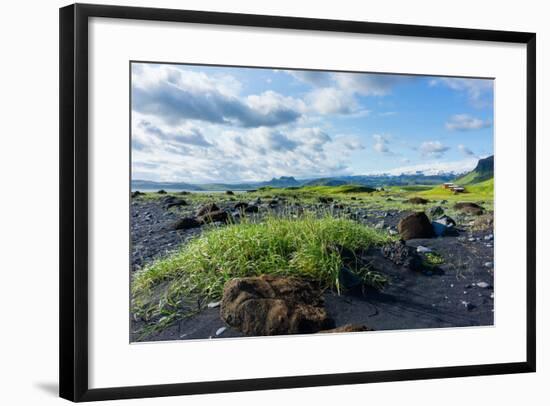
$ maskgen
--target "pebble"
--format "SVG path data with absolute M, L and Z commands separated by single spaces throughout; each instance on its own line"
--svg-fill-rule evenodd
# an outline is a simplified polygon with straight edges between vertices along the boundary
M 490 235 L 486 235 L 484 238 L 484 240 L 491 241 L 492 241 L 494 237 L 493 234 L 488 234 Z
M 417 248 L 417 252 L 420 253 L 431 253 L 432 251 L 433 250 L 429 248 L 424 246 L 418 246 Z
M 473 310 L 476 306 L 472 304 L 469 302 L 465 301 L 461 301 L 461 304 L 469 311 Z
M 491 268 L 493 267 L 493 262 L 489 261 L 490 262 L 485 262 L 484 265 L 484 267 Z
M 483 282 L 478 282 L 476 285 L 480 288 L 485 289 L 490 287 L 489 283 L 482 281 Z
M 216 301 L 218 302 L 212 302 L 208 303 L 207 307 L 210 308 L 216 308 L 220 306 L 220 301 Z
M 222 334 L 227 330 L 227 327 L 223 326 L 225 327 L 220 327 L 220 328 L 216 330 L 216 336 L 220 336 Z
M 476 238 L 472 237 L 468 238 L 468 241 L 471 242 L 475 242 L 476 240 Z

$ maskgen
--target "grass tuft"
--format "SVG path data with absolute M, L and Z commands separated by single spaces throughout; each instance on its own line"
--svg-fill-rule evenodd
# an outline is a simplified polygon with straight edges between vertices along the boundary
M 425 254 L 425 263 L 429 266 L 436 266 L 441 265 L 445 262 L 443 257 L 439 254 L 434 252 L 430 252 Z
M 266 274 L 302 277 L 316 281 L 323 287 L 340 291 L 339 274 L 344 263 L 340 253 L 344 250 L 355 254 L 372 246 L 388 243 L 392 238 L 385 233 L 362 225 L 348 219 L 328 216 L 319 218 L 307 213 L 298 219 L 271 216 L 260 223 L 245 222 L 211 229 L 182 247 L 175 253 L 150 265 L 136 273 L 132 282 L 132 309 L 134 314 L 147 320 L 153 318 L 168 321 L 192 312 L 201 307 L 202 303 L 221 299 L 224 284 L 232 278 L 255 276 Z M 365 267 L 351 270 L 367 284 L 377 287 L 384 283 L 384 277 Z M 340 246 L 340 251 L 333 249 Z

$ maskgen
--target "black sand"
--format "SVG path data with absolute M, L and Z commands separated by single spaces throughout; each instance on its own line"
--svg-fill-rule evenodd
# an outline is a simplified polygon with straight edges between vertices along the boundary
M 430 248 L 442 256 L 446 262 L 431 272 L 414 272 L 385 261 L 376 262 L 376 267 L 390 278 L 390 283 L 383 291 L 351 292 L 340 295 L 330 292 L 325 292 L 325 304 L 328 313 L 338 327 L 350 323 L 363 324 L 375 330 L 388 330 L 449 327 L 490 326 L 494 323 L 493 300 L 493 254 L 492 241 L 484 239 L 493 231 L 473 232 L 459 228 L 458 236 L 410 240 L 406 244 L 416 247 L 420 245 Z M 201 230 L 173 231 L 169 227 L 178 216 L 175 212 L 164 210 L 157 202 L 143 202 L 132 205 L 133 270 L 156 257 L 160 257 Z M 241 337 L 239 332 L 225 326 L 219 315 L 219 308 L 207 308 L 197 315 L 178 322 L 162 331 L 145 337 L 141 337 L 139 341 L 149 341 Z M 394 227 L 405 213 L 389 212 L 385 213 L 371 213 L 360 221 L 370 224 L 377 224 L 382 216 L 387 226 Z M 136 331 L 143 327 L 143 323 L 132 321 L 132 330 Z M 131 334 L 132 342 L 138 339 L 137 334 Z

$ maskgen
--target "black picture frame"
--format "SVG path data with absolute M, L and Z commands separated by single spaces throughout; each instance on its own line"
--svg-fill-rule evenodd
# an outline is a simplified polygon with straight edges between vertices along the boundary
M 83 4 L 73 4 L 60 9 L 60 270 L 60 396 L 74 402 L 258 390 L 457 377 L 534 372 L 536 368 L 536 185 L 536 35 L 532 33 L 350 21 L 259 15 Z M 353 33 L 501 42 L 526 44 L 527 54 L 527 197 L 527 254 L 526 353 L 524 362 L 397 370 L 301 376 L 287 376 L 253 379 L 90 389 L 88 383 L 88 135 L 88 21 L 90 17 L 178 22 L 188 23 Z

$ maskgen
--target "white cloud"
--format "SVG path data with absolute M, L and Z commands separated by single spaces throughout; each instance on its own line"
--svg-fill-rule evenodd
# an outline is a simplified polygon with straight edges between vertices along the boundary
M 478 79 L 456 78 L 439 78 L 431 80 L 430 84 L 431 86 L 442 85 L 457 91 L 466 93 L 472 105 L 480 108 L 489 106 L 491 100 L 493 89 L 493 80 L 489 79 Z
M 196 143 L 181 144 L 170 138 L 164 132 L 146 131 L 157 125 L 151 123 L 147 129 L 135 123 L 131 139 L 142 143 L 147 148 L 133 148 L 133 178 L 138 180 L 139 176 L 152 180 L 183 181 L 195 183 L 208 182 L 238 182 L 268 180 L 275 176 L 315 177 L 352 173 L 346 165 L 346 155 L 352 147 L 359 147 L 357 140 L 352 137 L 339 137 L 334 139 L 322 129 L 317 127 L 291 128 L 278 129 L 265 127 L 253 128 L 222 128 L 218 125 L 203 125 L 201 134 L 210 146 L 201 146 Z M 143 121 L 143 117 L 138 114 L 135 119 Z M 146 118 L 154 122 L 154 117 Z
M 216 92 L 228 97 L 236 97 L 240 92 L 242 84 L 230 75 L 208 75 L 203 72 L 196 72 L 185 66 L 173 65 L 149 64 L 136 63 L 132 65 L 132 85 L 141 88 L 148 88 L 156 86 L 162 82 L 169 84 L 175 87 L 188 90 L 194 93 L 203 92 L 207 93 L 212 92 Z
M 377 153 L 386 154 L 392 154 L 388 146 L 389 140 L 388 142 L 388 137 L 383 135 L 378 134 L 374 134 L 373 137 L 374 141 L 373 148 Z
M 227 124 L 244 127 L 276 126 L 297 121 L 302 114 L 303 101 L 283 96 L 271 91 L 243 98 L 239 96 L 240 83 L 229 76 L 212 76 L 167 65 L 133 65 L 132 78 L 132 108 L 137 112 L 162 118 L 165 123 L 172 125 L 181 124 L 188 120 L 198 120 L 210 123 Z
M 334 77 L 340 89 L 353 93 L 369 96 L 384 96 L 390 93 L 393 88 L 398 84 L 415 78 L 398 75 L 385 74 L 343 73 L 333 73 Z
M 292 76 L 300 81 L 315 87 L 320 87 L 329 86 L 332 80 L 331 74 L 330 72 L 318 71 L 292 70 L 283 71 Z
M 450 148 L 444 145 L 439 141 L 428 141 L 422 143 L 419 148 L 419 150 L 423 156 L 430 157 L 440 158 L 446 151 L 450 149 Z
M 305 97 L 310 112 L 325 114 L 342 114 L 360 116 L 367 115 L 370 111 L 360 106 L 356 95 L 368 96 L 386 96 L 398 84 L 415 79 L 409 76 L 392 75 L 388 74 L 328 72 L 316 71 L 284 71 L 288 74 L 313 88 Z M 394 114 L 391 111 L 388 115 Z
M 323 88 L 315 89 L 308 94 L 306 98 L 310 111 L 322 114 L 350 114 L 357 111 L 358 106 L 357 102 L 351 93 L 332 87 Z
M 467 114 L 457 114 L 453 115 L 445 125 L 448 130 L 455 131 L 463 131 L 476 130 L 489 127 L 493 124 L 490 120 L 484 120 L 477 118 L 471 116 Z
M 166 141 L 172 141 L 181 144 L 186 144 L 205 147 L 210 147 L 212 144 L 206 139 L 198 128 L 191 126 L 182 126 L 175 130 L 167 129 L 169 130 L 164 130 L 160 127 L 156 126 L 145 120 L 137 121 L 137 127 L 147 133 L 156 135 L 160 139 Z
M 264 115 L 268 115 L 275 111 L 281 111 L 285 109 L 290 108 L 292 111 L 301 112 L 305 110 L 305 105 L 302 100 L 282 95 L 270 90 L 257 95 L 251 95 L 246 97 L 245 102 L 250 108 Z

